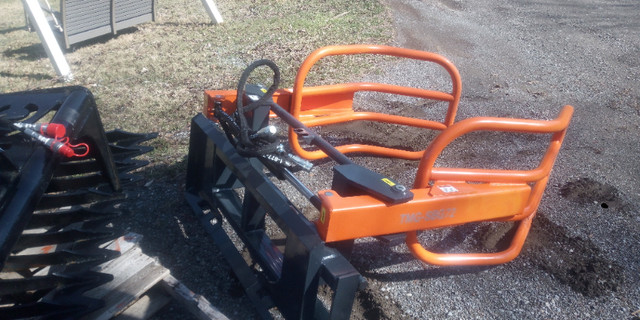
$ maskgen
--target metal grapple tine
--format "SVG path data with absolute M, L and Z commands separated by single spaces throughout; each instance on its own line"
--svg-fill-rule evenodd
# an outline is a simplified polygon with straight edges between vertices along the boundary
M 14 295 L 32 291 L 38 291 L 57 288 L 63 288 L 73 286 L 74 288 L 80 285 L 92 285 L 96 283 L 101 283 L 111 277 L 105 277 L 105 274 L 101 274 L 96 272 L 87 272 L 86 274 L 74 275 L 73 276 L 55 273 L 43 276 L 37 276 L 26 279 L 8 279 L 0 283 L 0 296 L 9 295 Z
M 114 161 L 120 161 L 131 158 L 150 152 L 154 147 L 142 146 L 128 147 L 124 146 L 114 145 L 110 145 L 110 149 L 114 159 Z
M 104 177 L 98 172 L 94 172 L 96 173 L 81 175 L 79 174 L 75 176 L 58 177 L 54 177 L 49 184 L 47 191 L 49 193 L 67 192 L 75 190 L 79 190 L 91 188 L 95 186 L 105 182 Z
M 157 133 L 144 134 L 127 132 L 122 130 L 117 129 L 110 131 L 106 132 L 106 136 L 109 143 L 115 145 L 129 147 L 127 146 L 138 145 L 143 142 L 153 139 L 157 137 Z
M 125 173 L 133 171 L 143 167 L 149 164 L 149 161 L 144 160 L 130 159 L 131 158 L 123 160 L 117 161 L 116 160 L 116 165 L 120 173 Z
M 22 234 L 13 248 L 14 252 L 18 252 L 27 248 L 44 246 L 49 245 L 89 241 L 102 240 L 107 240 L 110 238 L 114 237 L 114 233 L 110 232 L 99 232 L 87 230 L 72 230 L 74 229 L 57 232 L 37 234 Z
M 113 199 L 123 199 L 125 195 L 118 193 L 111 194 L 105 191 L 95 188 L 90 188 L 92 189 L 84 190 L 72 191 L 59 194 L 45 194 L 41 199 L 38 205 L 37 209 L 41 210 L 52 209 L 68 206 L 75 206 L 89 204 L 94 202 L 105 201 Z
M 107 219 L 116 217 L 121 213 L 114 210 L 108 210 L 93 208 L 88 208 L 80 207 L 67 210 L 44 213 L 34 213 L 31 218 L 27 227 L 29 229 L 58 225 L 67 225 L 79 222 L 88 222 L 96 220 Z
M 101 168 L 98 162 L 94 160 L 86 160 L 74 160 L 61 163 L 54 174 L 54 178 L 66 177 L 70 176 L 87 174 L 100 172 Z M 141 168 L 148 164 L 150 162 L 143 160 L 133 159 L 129 157 L 126 157 L 115 161 L 116 168 L 119 173 L 128 172 Z
M 91 263 L 98 263 L 109 260 L 119 255 L 119 253 L 115 251 L 101 249 L 91 250 L 90 253 L 71 250 L 63 250 L 51 253 L 43 254 L 17 255 L 9 257 L 6 262 L 3 271 L 16 271 L 34 268 L 58 265 L 65 265 Z

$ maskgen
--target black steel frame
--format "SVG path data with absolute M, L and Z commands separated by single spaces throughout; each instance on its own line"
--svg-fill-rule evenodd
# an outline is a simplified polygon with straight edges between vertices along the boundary
M 109 184 L 113 192 L 120 191 L 121 185 L 104 130 L 92 95 L 87 89 L 80 87 L 61 88 L 17 93 L 3 95 L 0 101 L 4 109 L 0 114 L 7 120 L 20 120 L 26 123 L 34 123 L 51 112 L 56 112 L 50 122 L 64 124 L 69 138 L 75 140 L 79 138 L 85 139 L 90 146 L 91 154 L 87 157 L 96 159 L 93 163 L 102 172 L 101 179 Z M 1 169 L 5 174 L 5 190 L 0 203 L 0 269 L 39 201 L 43 196 L 54 176 L 54 172 L 62 161 L 62 157 L 51 152 L 46 146 L 32 142 L 13 143 L 10 149 L 2 152 L 6 167 Z M 45 196 L 47 203 L 54 207 L 72 204 L 67 201 L 72 195 L 60 195 L 58 196 Z M 79 182 L 67 179 L 58 181 L 73 184 L 77 189 Z M 10 173 L 9 166 L 15 167 L 15 173 Z M 20 119 L 25 116 L 30 116 L 26 119 Z M 74 170 L 74 174 L 82 173 Z M 16 152 L 13 148 L 22 150 Z
M 93 95 L 84 87 L 66 87 L 4 94 L 0 94 L 0 212 L 0 273 L 18 273 L 23 277 L 15 279 L 0 278 L 0 319 L 30 318 L 39 319 L 60 319 L 77 318 L 102 306 L 104 302 L 83 296 L 83 292 L 111 280 L 112 275 L 90 271 L 91 267 L 115 257 L 119 253 L 99 248 L 100 242 L 117 237 L 112 229 L 106 226 L 110 219 L 120 215 L 114 204 L 124 197 L 123 186 L 136 180 L 129 172 L 148 163 L 134 158 L 152 149 L 138 144 L 155 136 L 154 134 L 133 134 L 118 130 L 105 133 Z M 81 158 L 67 159 L 27 136 L 16 132 L 11 123 L 49 122 L 63 124 L 70 142 L 83 142 L 89 146 L 89 153 Z M 24 249 L 59 244 L 54 252 L 20 254 Z M 30 272 L 44 266 L 55 267 L 55 271 L 43 275 Z M 23 233 L 27 228 L 31 232 Z
M 338 250 L 328 247 L 320 238 L 315 228 L 264 173 L 262 163 L 255 158 L 247 158 L 240 155 L 216 123 L 199 114 L 192 119 L 186 183 L 186 200 L 220 249 L 244 288 L 248 296 L 256 306 L 260 316 L 267 319 L 272 317 L 267 310 L 275 306 L 288 319 L 349 319 L 357 290 L 364 285 L 364 279 Z M 247 263 L 223 228 L 225 220 L 250 252 L 252 261 Z M 267 215 L 274 221 L 284 234 L 284 239 L 271 239 L 265 229 L 265 219 Z M 334 293 L 327 299 L 331 301 L 325 307 L 319 288 L 325 284 Z M 284 248 L 280 249 L 275 245 L 284 240 Z

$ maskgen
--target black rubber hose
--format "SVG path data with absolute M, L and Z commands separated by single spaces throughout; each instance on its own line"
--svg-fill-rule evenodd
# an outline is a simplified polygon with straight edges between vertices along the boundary
M 270 104 L 265 101 L 269 100 L 278 88 L 280 80 L 280 71 L 276 64 L 272 61 L 267 59 L 263 59 L 255 61 L 244 70 L 238 83 L 237 92 L 237 99 L 236 104 L 237 110 L 241 110 L 244 112 L 249 112 L 256 108 L 256 107 Z M 273 72 L 273 82 L 266 92 L 260 99 L 245 106 L 243 106 L 242 99 L 247 81 L 252 72 L 260 66 L 268 66 Z
M 249 137 L 249 128 L 245 113 L 252 111 L 261 106 L 268 105 L 274 93 L 278 88 L 280 80 L 280 71 L 276 64 L 273 61 L 265 59 L 255 61 L 244 70 L 238 83 L 236 101 L 236 117 L 239 123 L 240 131 L 240 144 L 246 147 L 250 146 L 252 144 Z M 262 66 L 268 66 L 273 72 L 273 82 L 264 95 L 257 100 L 243 107 L 243 99 L 246 83 L 249 77 L 254 70 Z

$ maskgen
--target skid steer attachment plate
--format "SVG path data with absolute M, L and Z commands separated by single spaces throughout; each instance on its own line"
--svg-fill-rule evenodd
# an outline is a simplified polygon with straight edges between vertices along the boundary
M 276 186 L 266 176 L 259 161 L 241 156 L 214 122 L 199 114 L 192 120 L 186 187 L 186 200 L 217 244 L 262 317 L 271 318 L 267 310 L 276 305 L 286 319 L 348 319 L 356 291 L 362 284 L 363 278 L 338 251 L 326 246 L 318 234 L 313 224 L 306 219 Z M 244 243 L 261 272 L 249 266 L 232 242 L 222 226 L 226 221 Z M 267 214 L 282 232 L 282 238 L 273 239 L 266 233 L 265 218 Z M 324 306 L 319 297 L 321 284 L 327 285 L 333 292 L 328 306 Z

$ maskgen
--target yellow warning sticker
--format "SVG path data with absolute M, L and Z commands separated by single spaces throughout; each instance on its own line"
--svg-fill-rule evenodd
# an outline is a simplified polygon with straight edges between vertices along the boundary
M 387 178 L 383 178 L 382 181 L 392 187 L 396 185 L 394 182 Z
M 320 220 L 323 224 L 325 223 L 326 209 L 323 207 L 321 210 Z
M 264 93 L 268 92 L 267 91 L 267 89 L 263 88 L 259 89 Z

